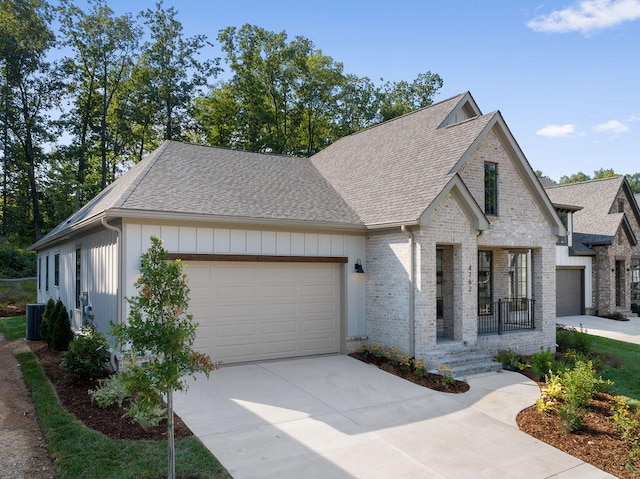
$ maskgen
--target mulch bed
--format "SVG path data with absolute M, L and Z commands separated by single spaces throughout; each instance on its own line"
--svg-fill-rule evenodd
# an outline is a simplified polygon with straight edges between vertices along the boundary
M 454 379 L 453 384 L 449 385 L 442 381 L 442 376 L 435 374 L 427 373 L 421 378 L 416 377 L 412 371 L 405 371 L 398 366 L 394 366 L 390 364 L 388 359 L 384 357 L 378 357 L 371 355 L 366 357 L 359 353 L 352 353 L 350 356 L 369 364 L 374 364 L 379 368 L 404 379 L 419 385 L 425 387 L 442 392 L 453 393 L 463 393 L 469 391 L 469 385 L 465 382 Z
M 167 441 L 167 424 L 166 419 L 156 427 L 145 429 L 125 416 L 126 412 L 123 408 L 113 406 L 101 410 L 92 400 L 88 393 L 89 389 L 96 389 L 100 386 L 96 380 L 79 380 L 75 379 L 63 370 L 60 365 L 63 353 L 50 350 L 44 341 L 29 342 L 30 348 L 37 357 L 45 373 L 54 387 L 62 405 L 78 419 L 88 427 L 104 434 L 108 437 L 115 440 L 148 440 Z M 175 416 L 174 425 L 174 432 L 176 440 L 194 435 L 178 416 Z
M 522 431 L 538 439 L 617 477 L 627 479 L 636 479 L 640 478 L 640 472 L 628 469 L 630 448 L 621 438 L 611 418 L 610 403 L 610 395 L 600 394 L 592 401 L 590 410 L 584 418 L 582 430 L 574 433 L 567 432 L 563 427 L 557 414 L 541 413 L 533 406 L 522 411 L 517 418 L 517 424 Z

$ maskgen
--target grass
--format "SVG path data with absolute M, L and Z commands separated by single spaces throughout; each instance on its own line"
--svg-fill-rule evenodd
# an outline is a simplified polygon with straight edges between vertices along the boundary
M 11 302 L 14 303 L 35 303 L 37 296 L 37 285 L 35 279 L 24 279 L 26 280 L 14 281 L 0 281 L 0 306 Z
M 50 448 L 50 453 L 55 461 L 59 479 L 69 479 L 81 477 L 90 477 L 94 479 L 153 479 L 166 477 L 167 457 L 167 442 L 147 441 L 114 441 L 100 433 L 89 429 L 72 415 L 60 404 L 53 387 L 44 373 L 35 355 L 29 352 L 16 355 L 26 383 L 31 392 L 40 423 Z M 185 476 L 202 479 L 226 479 L 231 477 L 225 469 L 197 438 L 193 437 L 176 441 L 176 472 L 178 476 Z
M 607 379 L 611 380 L 615 383 L 611 390 L 612 394 L 626 396 L 629 402 L 635 405 L 640 405 L 640 356 L 640 345 L 620 341 L 603 337 L 592 335 L 591 351 L 596 355 L 601 355 L 605 356 L 609 359 L 604 365 L 602 376 Z
M 26 316 L 22 315 L 9 318 L 5 318 L 0 320 L 0 332 L 2 332 L 6 340 L 9 341 L 17 339 L 24 338 L 26 333 Z

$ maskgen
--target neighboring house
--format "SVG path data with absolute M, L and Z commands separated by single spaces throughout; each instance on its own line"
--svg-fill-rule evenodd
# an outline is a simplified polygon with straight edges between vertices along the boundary
M 102 329 L 111 321 L 127 320 L 126 298 L 134 295 L 140 255 L 148 248 L 150 235 L 160 236 L 171 257 L 184 259 L 191 289 L 191 311 L 199 324 L 196 346 L 216 359 L 232 362 L 352 351 L 363 339 L 399 349 L 427 361 L 439 352 L 482 348 L 489 355 L 506 348 L 532 353 L 555 344 L 555 246 L 558 235 L 565 235 L 562 223 L 499 112 L 482 115 L 471 94 L 465 93 L 339 140 L 310 159 L 251 153 L 168 141 L 32 247 L 39 253 L 39 301 L 60 297 L 72 312 L 74 328 L 82 324 L 84 298 Z
M 559 239 L 557 250 L 557 308 L 558 316 L 578 314 L 611 314 L 616 312 L 628 316 L 640 301 L 640 210 L 636 199 L 624 176 L 564 185 L 550 186 L 545 189 L 567 227 L 568 237 Z

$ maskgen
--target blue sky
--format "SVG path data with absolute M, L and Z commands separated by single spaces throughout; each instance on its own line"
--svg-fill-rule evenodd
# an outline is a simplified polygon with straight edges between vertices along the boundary
M 640 171 L 640 0 L 573 0 L 559 1 L 499 0 L 407 0 L 278 1 L 256 0 L 165 0 L 165 6 L 175 5 L 187 36 L 203 33 L 215 44 L 206 54 L 223 56 L 217 46 L 217 33 L 222 28 L 250 23 L 274 31 L 286 31 L 290 38 L 299 35 L 309 38 L 324 53 L 343 63 L 345 72 L 369 77 L 377 83 L 382 78 L 393 81 L 412 80 L 420 73 L 428 70 L 441 76 L 445 84 L 434 100 L 442 100 L 469 90 L 484 114 L 499 109 L 532 167 L 555 179 L 581 171 L 592 176 L 596 169 L 609 168 L 626 175 Z M 111 0 L 109 4 L 117 14 L 154 8 L 155 1 L 143 0 L 131 1 Z

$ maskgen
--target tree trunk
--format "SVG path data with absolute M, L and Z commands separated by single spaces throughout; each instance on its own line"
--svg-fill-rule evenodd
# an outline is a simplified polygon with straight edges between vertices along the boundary
M 174 413 L 173 406 L 172 389 L 168 387 L 167 394 L 167 410 L 168 432 L 168 473 L 167 475 L 168 479 L 175 479 L 175 453 L 174 430 Z

